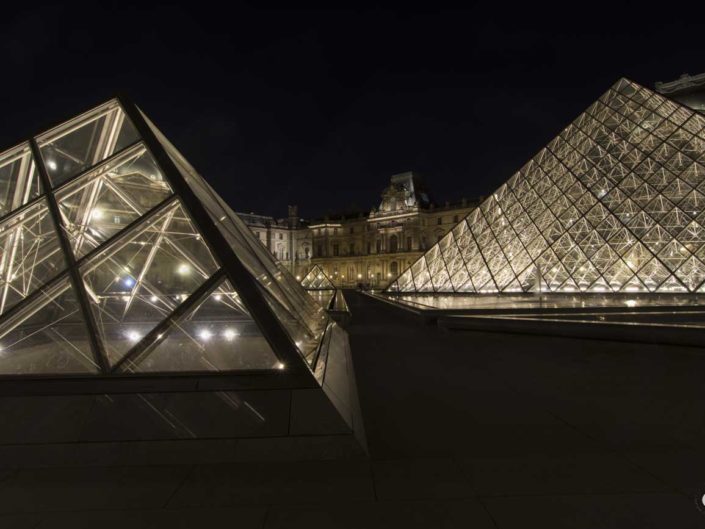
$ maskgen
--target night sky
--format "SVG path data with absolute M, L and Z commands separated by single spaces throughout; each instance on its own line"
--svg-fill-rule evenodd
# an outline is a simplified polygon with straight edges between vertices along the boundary
M 298 203 L 301 215 L 310 218 L 332 212 L 375 206 L 391 174 L 411 170 L 421 172 L 437 203 L 490 193 L 622 75 L 651 88 L 654 82 L 705 71 L 704 35 L 695 13 L 675 9 L 653 10 L 643 2 L 622 4 L 566 3 L 543 13 L 530 2 L 524 12 L 500 1 L 463 11 L 358 10 L 354 11 L 264 11 L 242 6 L 227 12 L 199 1 L 189 7 L 130 8 L 118 3 L 94 3 L 82 8 L 37 7 L 12 14 L 5 10 L 0 24 L 3 65 L 1 149 L 123 91 L 131 97 L 235 209 L 285 217 L 287 204 Z

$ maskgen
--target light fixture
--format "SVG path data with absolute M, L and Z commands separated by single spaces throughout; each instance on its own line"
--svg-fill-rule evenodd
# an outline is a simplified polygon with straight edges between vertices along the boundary
M 141 337 L 140 333 L 135 330 L 128 330 L 126 333 L 127 338 L 131 341 L 133 342 L 137 342 Z
M 210 330 L 206 329 L 203 329 L 198 332 L 198 337 L 202 340 L 204 341 L 208 341 L 212 336 L 212 334 Z
M 135 279 L 130 276 L 123 278 L 123 284 L 127 287 L 133 287 L 135 284 Z
M 156 295 L 152 295 L 150 298 L 150 300 L 152 303 L 156 303 L 158 301 L 158 297 Z
M 97 220 L 99 220 L 103 218 L 104 214 L 103 210 L 100 208 L 95 207 L 97 208 L 94 208 L 91 214 L 91 218 Z
M 54 160 L 48 160 L 47 163 L 48 168 L 52 170 L 56 170 L 58 166 Z
M 183 263 L 179 265 L 177 269 L 177 273 L 181 275 L 186 275 L 190 273 L 191 269 L 189 265 L 185 263 Z
M 216 294 L 214 297 L 215 300 L 217 301 L 221 301 L 222 299 L 222 295 L 220 294 Z
M 224 330 L 223 335 L 223 336 L 227 341 L 231 341 L 235 339 L 238 335 L 238 333 L 234 330 L 230 328 Z
M 276 364 L 276 368 L 280 370 L 283 370 L 285 368 L 285 364 L 284 364 L 281 362 L 280 362 Z

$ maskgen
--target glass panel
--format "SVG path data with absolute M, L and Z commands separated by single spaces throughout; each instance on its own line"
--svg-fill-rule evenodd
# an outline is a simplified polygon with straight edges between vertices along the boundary
M 61 272 L 67 266 L 58 241 L 56 230 L 46 203 L 42 200 L 4 221 L 0 226 L 0 314 L 33 292 Z
M 12 212 L 40 194 L 40 184 L 34 161 L 28 144 L 24 144 L 0 154 L 0 218 Z
M 112 101 L 69 121 L 40 136 L 37 140 L 51 183 L 55 187 L 72 177 L 86 170 L 124 148 L 138 139 L 138 135 L 132 124 L 122 110 L 117 101 Z
M 142 337 L 151 330 L 217 270 L 217 266 L 209 250 L 181 207 L 177 204 L 136 227 L 133 233 L 118 241 L 94 257 L 83 267 L 82 274 L 102 341 L 112 364 L 116 363 Z
M 138 372 L 171 372 L 257 370 L 280 369 L 284 367 L 276 357 L 268 343 L 242 303 L 237 293 L 228 281 L 224 282 L 212 292 L 189 314 L 173 326 L 157 346 L 140 360 L 129 366 L 130 370 Z
M 9 374 L 20 375 L 45 374 L 94 373 L 98 371 L 90 349 L 87 329 L 83 320 L 75 295 L 66 279 L 44 292 L 36 299 L 19 310 L 0 324 L 0 373 L 5 375 Z
M 118 156 L 109 163 L 75 180 L 57 192 L 56 196 L 60 209 L 65 230 L 71 242 L 75 255 L 81 257 L 118 232 L 130 223 L 171 195 L 172 191 L 154 160 L 144 146 L 140 144 Z

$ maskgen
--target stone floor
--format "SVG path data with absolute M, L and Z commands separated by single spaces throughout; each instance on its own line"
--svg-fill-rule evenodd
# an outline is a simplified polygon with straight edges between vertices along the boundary
M 698 349 L 472 332 L 446 332 L 419 323 L 385 305 L 351 292 L 347 297 L 353 316 L 349 329 L 371 457 L 369 461 L 264 462 L 247 464 L 27 469 L 0 473 L 0 528 L 151 528 L 230 527 L 246 529 L 299 528 L 522 528 L 705 528 L 705 515 L 698 510 L 694 497 L 705 490 L 705 354 Z

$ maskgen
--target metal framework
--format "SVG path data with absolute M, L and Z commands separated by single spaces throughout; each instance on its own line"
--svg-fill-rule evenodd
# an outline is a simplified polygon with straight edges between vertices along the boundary
M 329 321 L 325 312 L 311 299 L 291 275 L 265 250 L 240 220 L 132 102 L 121 96 L 0 154 L 0 375 L 108 375 L 217 372 L 235 374 L 290 376 L 305 385 L 314 383 L 315 360 Z
M 387 292 L 499 293 L 506 292 L 635 292 L 682 293 L 705 292 L 705 116 L 626 79 L 621 79 L 476 209 L 467 216 L 388 287 Z

